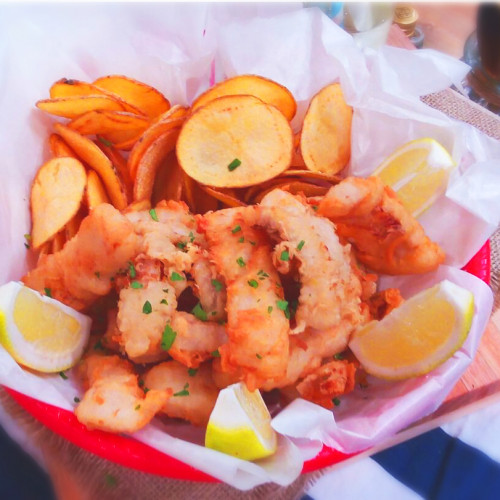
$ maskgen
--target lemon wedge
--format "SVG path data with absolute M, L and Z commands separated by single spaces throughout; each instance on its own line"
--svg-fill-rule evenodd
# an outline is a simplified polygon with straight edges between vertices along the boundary
M 216 403 L 209 420 L 205 437 L 205 446 L 212 449 L 246 460 L 255 460 L 272 455 L 277 450 L 277 436 L 271 425 L 271 417 L 259 391 L 250 392 L 244 383 L 238 383 L 230 386 L 220 391 Z
M 380 321 L 372 321 L 355 332 L 350 342 L 349 346 L 365 370 L 376 377 L 394 380 L 399 380 L 426 374 L 447 360 L 461 347 L 469 332 L 474 314 L 474 301 L 472 293 L 445 279 L 438 284 L 415 295 Z
M 375 171 L 373 175 L 378 177 L 388 186 L 394 190 L 405 207 L 415 218 L 428 208 L 446 189 L 450 172 L 456 166 L 448 152 L 440 143 L 431 138 L 422 138 L 407 143 L 392 153 Z
M 91 319 L 54 299 L 42 295 L 18 282 L 10 282 L 0 287 L 0 342 L 18 363 L 40 372 L 57 372 L 70 368 L 78 361 L 82 354 L 89 337 Z

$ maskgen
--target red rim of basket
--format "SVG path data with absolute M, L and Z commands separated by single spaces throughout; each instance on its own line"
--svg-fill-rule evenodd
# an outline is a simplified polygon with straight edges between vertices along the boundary
M 83 449 L 120 465 L 144 472 L 175 479 L 208 482 L 220 482 L 216 479 L 194 468 L 147 445 L 128 437 L 95 430 L 89 430 L 77 420 L 73 412 L 55 407 L 32 398 L 8 388 L 4 389 L 29 413 L 44 425 L 57 434 Z M 324 445 L 318 456 L 304 463 L 302 473 L 311 472 L 334 464 L 342 461 L 354 455 L 347 455 Z M 490 284 L 490 245 L 488 241 L 463 269 Z

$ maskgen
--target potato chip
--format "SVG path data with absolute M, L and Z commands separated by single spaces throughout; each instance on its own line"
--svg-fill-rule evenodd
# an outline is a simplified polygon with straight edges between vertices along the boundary
M 138 108 L 149 117 L 153 118 L 170 109 L 170 102 L 156 89 L 143 83 L 127 77 L 119 75 L 110 75 L 98 79 L 93 82 L 94 85 L 118 95 Z
M 86 196 L 86 202 L 89 210 L 93 210 L 94 208 L 103 203 L 110 203 L 109 199 L 103 184 L 97 173 L 93 170 L 89 170 L 87 173 Z
M 82 163 L 73 158 L 64 157 L 62 158 L 54 158 L 45 163 L 39 170 L 34 180 L 31 191 L 31 210 L 33 227 L 31 233 L 33 249 L 37 249 L 61 230 L 76 213 L 80 207 L 84 194 L 86 182 L 86 173 Z
M 71 240 L 77 233 L 81 223 L 84 218 L 86 214 L 86 210 L 84 210 L 84 207 L 81 207 L 79 211 L 75 215 L 66 225 L 65 230 L 65 235 L 66 241 Z M 88 184 L 88 176 L 87 178 L 87 186 Z M 96 173 L 93 171 L 89 171 L 91 172 Z
M 150 199 L 152 194 L 155 178 L 161 163 L 171 151 L 174 151 L 181 127 L 175 127 L 165 132 L 156 139 L 144 152 L 138 162 L 137 170 L 134 183 L 133 196 L 134 201 L 138 201 L 144 199 Z
M 111 142 L 121 142 L 136 136 L 143 132 L 149 125 L 149 121 L 146 117 L 122 111 L 94 110 L 79 116 L 70 122 L 67 126 L 83 135 L 101 135 Z M 124 137 L 120 136 L 116 136 L 111 137 L 115 132 L 122 133 L 128 133 L 129 135 Z
M 49 138 L 49 147 L 51 152 L 54 157 L 70 157 L 78 159 L 76 154 L 66 143 L 62 138 L 62 137 L 57 134 L 51 134 Z
M 300 147 L 305 164 L 309 170 L 326 173 L 332 175 L 337 173 L 345 167 L 349 161 L 351 152 L 351 138 L 352 108 L 345 102 L 340 84 L 331 84 L 324 88 L 312 98 L 309 108 L 304 118 Z
M 109 145 L 99 137 L 95 142 L 98 146 L 110 160 L 117 172 L 124 186 L 128 201 L 132 201 L 133 188 L 133 184 L 129 173 L 127 161 L 125 159 L 115 147 Z
M 235 95 L 251 95 L 260 99 L 266 103 L 274 106 L 280 110 L 290 122 L 295 115 L 297 106 L 294 98 L 290 91 L 285 87 L 273 81 L 260 76 L 252 75 L 240 75 L 221 82 L 209 89 L 195 100 L 192 105 L 192 109 L 195 110 L 220 97 Z
M 132 202 L 124 211 L 124 213 L 139 211 L 147 210 L 151 209 L 151 204 L 150 200 L 141 200 L 136 202 Z
M 143 157 L 144 153 L 157 138 L 164 133 L 174 128 L 182 125 L 188 109 L 179 106 L 175 106 L 162 115 L 161 119 L 152 124 L 142 135 L 139 141 L 134 146 L 130 154 L 128 161 L 128 165 L 131 179 L 134 180 L 136 175 L 137 170 L 140 159 Z M 118 145 L 114 146 L 118 148 Z
M 131 151 L 134 147 L 140 140 L 141 139 L 143 134 L 142 133 L 135 136 L 133 137 L 120 142 L 116 141 L 118 142 L 113 143 L 113 141 L 110 142 L 113 146 L 115 149 L 123 151 Z
M 40 109 L 53 115 L 68 118 L 75 118 L 87 112 L 95 110 L 105 110 L 124 111 L 124 107 L 121 102 L 107 95 L 90 95 L 86 96 L 75 96 L 52 99 L 40 100 L 35 104 Z
M 289 167 L 293 149 L 293 135 L 289 123 L 282 113 L 275 108 L 252 96 L 228 96 L 216 99 L 195 111 L 184 123 L 177 144 L 177 157 L 182 168 L 190 176 L 202 184 L 214 187 L 241 187 L 257 184 L 276 176 Z
M 228 207 L 236 207 L 247 206 L 244 202 L 237 198 L 233 190 L 226 190 L 224 191 L 206 186 L 200 185 L 201 189 L 214 198 L 218 200 Z
M 125 188 L 116 170 L 110 160 L 92 140 L 65 126 L 57 122 L 54 127 L 57 131 L 76 153 L 87 165 L 98 173 L 104 185 L 112 203 L 117 209 L 122 210 L 128 205 Z
M 183 192 L 184 180 L 184 173 L 178 164 L 175 153 L 173 150 L 161 163 L 155 178 L 152 196 L 152 205 L 155 206 L 162 200 L 170 200 L 181 201 Z

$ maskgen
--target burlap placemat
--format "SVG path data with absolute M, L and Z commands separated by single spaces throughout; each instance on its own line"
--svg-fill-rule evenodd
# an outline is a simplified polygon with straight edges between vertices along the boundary
M 0 401 L 8 412 L 42 452 L 60 500 L 99 499 L 109 500 L 162 499 L 182 500 L 218 498 L 233 499 L 270 499 L 276 500 L 300 498 L 308 488 L 324 471 L 303 475 L 287 488 L 274 485 L 262 485 L 249 492 L 242 492 L 226 485 L 209 483 L 200 483 L 172 480 L 150 475 L 129 469 L 100 458 L 77 447 L 61 438 L 40 424 L 12 400 L 4 391 L 0 389 Z M 424 102 L 454 118 L 469 123 L 490 136 L 500 140 L 500 118 L 451 90 L 446 90 L 423 98 Z M 500 230 L 491 237 L 492 273 L 491 285 L 495 294 L 495 310 L 500 306 L 499 282 L 500 278 Z

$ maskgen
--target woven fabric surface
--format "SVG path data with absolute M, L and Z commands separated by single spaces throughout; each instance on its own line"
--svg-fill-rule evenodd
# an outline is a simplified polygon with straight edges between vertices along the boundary
M 85 451 L 68 442 L 40 424 L 0 389 L 0 402 L 6 411 L 44 456 L 49 472 L 54 480 L 59 500 L 71 499 L 71 500 L 100 498 L 106 500 L 118 499 L 122 500 L 145 499 L 152 500 L 169 498 L 173 500 L 221 498 L 232 499 L 293 499 L 300 498 L 322 473 L 321 471 L 300 476 L 293 484 L 287 487 L 280 487 L 276 485 L 262 485 L 249 492 L 242 492 L 224 484 L 180 481 L 149 475 L 120 466 Z M 427 96 L 422 99 L 425 103 L 445 113 L 451 117 L 468 123 L 494 138 L 500 139 L 500 119 L 452 90 L 446 90 L 441 92 Z M 500 306 L 500 230 L 491 237 L 492 274 L 491 285 L 495 294 L 495 310 Z

